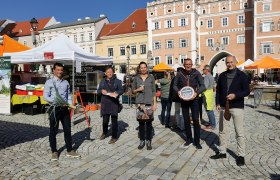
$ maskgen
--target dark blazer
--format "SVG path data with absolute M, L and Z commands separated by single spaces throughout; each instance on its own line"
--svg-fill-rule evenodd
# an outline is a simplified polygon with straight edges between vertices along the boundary
M 232 108 L 244 108 L 244 97 L 248 96 L 250 92 L 249 90 L 249 86 L 248 79 L 247 75 L 238 69 L 237 70 L 236 74 L 229 88 L 228 93 L 227 90 L 227 71 L 223 72 L 219 77 L 217 84 L 216 91 L 216 105 L 220 105 L 221 107 L 225 107 L 226 101 L 226 97 L 227 95 L 232 93 L 236 95 L 235 99 L 229 101 L 229 107 Z
M 122 81 L 116 78 L 116 76 L 113 76 L 111 79 L 107 80 L 106 77 L 100 82 L 99 87 L 97 91 L 98 95 L 102 96 L 101 97 L 101 116 L 108 115 L 114 115 L 114 116 L 118 115 L 119 97 L 121 95 L 123 94 L 123 90 Z M 115 98 L 105 95 L 102 94 L 102 89 L 108 90 L 106 91 L 109 92 L 115 92 L 119 95 L 117 98 Z

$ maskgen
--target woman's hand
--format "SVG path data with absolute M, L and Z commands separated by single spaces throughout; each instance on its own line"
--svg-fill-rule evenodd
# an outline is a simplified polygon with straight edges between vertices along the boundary
M 153 106 L 153 110 L 156 111 L 157 107 L 157 106 L 156 102 Z
M 140 86 L 137 90 L 137 92 L 141 92 L 139 91 L 143 92 L 144 90 L 144 86 Z
M 107 95 L 107 90 L 103 89 L 102 88 L 102 93 L 103 95 Z

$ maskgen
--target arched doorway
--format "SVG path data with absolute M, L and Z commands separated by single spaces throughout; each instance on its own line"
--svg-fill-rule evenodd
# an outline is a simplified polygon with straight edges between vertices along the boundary
M 216 75 L 216 73 L 220 74 L 221 73 L 224 71 L 225 71 L 226 67 L 225 60 L 228 55 L 232 55 L 231 53 L 224 51 L 222 52 L 220 52 L 213 56 L 211 60 L 209 62 L 209 66 L 210 64 L 211 71 L 214 76 Z

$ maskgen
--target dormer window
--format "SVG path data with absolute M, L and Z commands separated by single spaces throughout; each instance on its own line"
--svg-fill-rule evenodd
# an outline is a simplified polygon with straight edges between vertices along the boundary
M 133 29 L 136 28 L 136 24 L 135 21 L 133 21 L 132 26 Z

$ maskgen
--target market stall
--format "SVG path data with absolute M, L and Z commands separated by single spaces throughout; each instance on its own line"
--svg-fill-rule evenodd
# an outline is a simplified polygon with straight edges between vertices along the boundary
M 29 50 L 21 52 L 15 53 L 4 53 L 4 56 L 10 57 L 12 64 L 35 64 L 52 65 L 56 62 L 59 62 L 65 65 L 71 65 L 73 74 L 72 77 L 72 82 L 75 82 L 74 72 L 81 72 L 82 67 L 82 63 L 87 65 L 108 64 L 112 64 L 113 61 L 112 58 L 96 56 L 92 54 L 85 51 L 74 43 L 64 34 L 59 34 L 56 38 L 49 42 L 39 47 Z M 29 102 L 33 105 L 32 101 L 30 100 L 36 96 L 38 97 L 38 100 L 42 101 L 41 95 L 34 94 L 34 91 L 26 89 L 24 92 L 28 94 L 22 94 L 22 96 L 26 96 L 30 99 L 27 101 L 16 100 L 19 94 L 14 94 L 12 98 L 12 102 Z M 72 90 L 75 90 L 75 83 L 72 83 Z M 50 76 L 44 78 L 46 79 L 50 77 Z M 43 69 L 42 72 L 46 72 Z M 48 70 L 50 74 L 50 69 Z
M 162 62 L 157 65 L 153 67 L 153 71 L 158 72 L 173 71 L 175 70 L 171 67 Z

